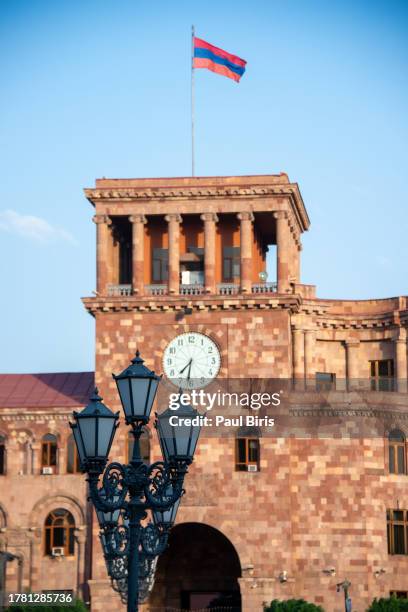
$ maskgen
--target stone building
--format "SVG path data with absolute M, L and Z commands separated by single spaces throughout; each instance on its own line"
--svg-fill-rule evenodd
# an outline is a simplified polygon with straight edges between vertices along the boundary
M 65 590 L 86 598 L 83 588 L 89 578 L 90 549 L 88 531 L 89 519 L 84 478 L 78 471 L 76 452 L 67 420 L 73 409 L 81 409 L 87 402 L 94 383 L 94 372 L 79 373 L 0 375 L 0 591 L 5 589 L 9 592 Z
M 118 411 L 118 399 L 111 373 L 121 371 L 138 347 L 152 369 L 169 374 L 163 359 L 170 343 L 181 342 L 185 333 L 215 346 L 221 362 L 214 373 L 218 380 L 281 380 L 288 384 L 287 405 L 304 409 L 335 408 L 340 411 L 365 407 L 388 415 L 381 435 L 342 437 L 337 430 L 331 437 L 263 436 L 261 431 L 236 429 L 228 437 L 201 436 L 197 456 L 186 481 L 186 491 L 167 550 L 158 563 L 155 586 L 145 610 L 196 609 L 214 601 L 233 610 L 255 611 L 274 598 L 302 597 L 322 605 L 327 612 L 341 612 L 345 605 L 335 586 L 347 578 L 352 584 L 353 609 L 362 612 L 375 596 L 408 593 L 407 356 L 408 297 L 357 301 L 317 299 L 315 286 L 301 284 L 301 236 L 309 227 L 309 219 L 297 184 L 282 175 L 259 176 L 153 179 L 100 179 L 85 194 L 94 207 L 97 232 L 97 292 L 82 301 L 96 321 L 95 379 L 106 404 Z M 89 512 L 87 543 L 92 552 L 82 574 L 95 612 L 121 606 L 110 586 L 99 547 L 97 525 Z M 125 427 L 120 428 L 111 456 L 125 458 L 127 441 Z M 276 252 L 276 280 L 265 279 L 267 249 Z M 154 434 L 148 433 L 152 459 L 160 456 Z M 78 476 L 51 476 L 63 490 L 62 478 L 77 482 Z M 22 517 L 19 526 L 40 528 Z M 67 506 L 79 525 L 79 516 Z M 55 414 L 63 414 L 55 404 Z

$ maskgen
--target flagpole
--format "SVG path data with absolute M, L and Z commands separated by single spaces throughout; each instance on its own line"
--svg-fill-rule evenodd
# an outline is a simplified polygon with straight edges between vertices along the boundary
M 195 29 L 193 24 L 192 29 L 191 56 L 191 143 L 192 165 L 192 176 L 195 177 L 195 128 L 194 124 L 195 114 L 195 90 L 194 67 L 194 47 Z

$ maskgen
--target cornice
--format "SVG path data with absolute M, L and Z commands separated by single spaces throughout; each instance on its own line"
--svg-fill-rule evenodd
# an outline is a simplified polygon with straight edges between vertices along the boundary
M 177 313 L 181 311 L 187 306 L 197 312 L 210 311 L 234 311 L 286 309 L 293 313 L 298 312 L 302 299 L 297 295 L 289 294 L 266 298 L 238 296 L 230 296 L 226 298 L 195 298 L 187 300 L 182 296 L 178 297 L 165 296 L 161 299 L 141 298 L 131 296 L 126 299 L 122 297 L 101 298 L 97 297 L 84 297 L 82 301 L 87 311 L 93 315 L 105 312 L 172 312 Z
M 136 200 L 147 202 L 161 200 L 179 201 L 184 200 L 200 200 L 239 199 L 243 200 L 250 199 L 263 199 L 269 196 L 285 197 L 289 198 L 293 213 L 303 231 L 309 229 L 310 221 L 297 184 L 288 184 L 288 185 L 245 187 L 226 186 L 206 187 L 162 188 L 85 188 L 84 192 L 87 199 L 94 205 L 100 202 L 110 204 L 119 202 L 128 203 Z
M 67 414 L 62 414 L 58 412 L 58 407 L 54 407 L 55 412 L 43 413 L 35 412 L 35 408 L 31 408 L 29 413 L 24 407 L 24 413 L 21 413 L 22 408 L 15 408 L 11 409 L 5 408 L 0 408 L 0 421 L 63 421 L 67 421 L 72 413 L 72 408 Z M 77 406 L 78 409 L 83 407 Z

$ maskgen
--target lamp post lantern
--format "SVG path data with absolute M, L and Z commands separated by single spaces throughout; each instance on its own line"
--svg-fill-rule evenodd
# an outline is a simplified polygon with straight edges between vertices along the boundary
M 161 378 L 145 366 L 138 350 L 135 357 L 121 374 L 112 376 L 116 383 L 127 425 L 131 427 L 134 438 L 133 453 L 129 463 L 125 465 L 118 462 L 106 464 L 119 419 L 119 413 L 114 413 L 104 404 L 96 389 L 85 409 L 81 413 L 73 412 L 74 422 L 71 426 L 78 453 L 81 470 L 87 473 L 90 498 L 95 508 L 100 528 L 100 538 L 107 568 L 113 587 L 127 603 L 127 612 L 137 612 L 141 595 L 148 593 L 152 584 L 157 557 L 166 549 L 170 529 L 174 523 L 182 494 L 184 478 L 192 461 L 200 432 L 200 424 L 178 427 L 171 424 L 170 416 L 175 413 L 166 410 L 162 415 L 157 415 L 155 424 L 164 460 L 149 465 L 142 461 L 140 454 L 140 438 L 144 426 L 148 423 Z M 180 406 L 179 416 L 193 419 L 200 414 L 190 406 Z M 149 512 L 152 520 L 146 524 Z

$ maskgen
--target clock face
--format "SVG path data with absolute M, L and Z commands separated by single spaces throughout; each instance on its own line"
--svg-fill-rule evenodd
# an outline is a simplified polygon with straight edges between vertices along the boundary
M 187 332 L 176 336 L 167 346 L 164 352 L 163 359 L 163 366 L 165 374 L 174 384 L 184 388 L 198 388 L 203 387 L 211 382 L 217 375 L 220 369 L 221 359 L 219 349 L 213 340 L 207 336 L 203 334 L 195 332 Z

